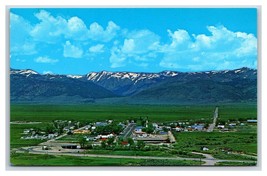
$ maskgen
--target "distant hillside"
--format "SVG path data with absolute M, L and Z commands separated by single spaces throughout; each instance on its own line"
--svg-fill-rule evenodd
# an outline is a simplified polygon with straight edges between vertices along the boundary
M 240 69 L 223 71 L 219 71 L 190 73 L 186 73 L 182 76 L 177 76 L 160 83 L 151 88 L 145 90 L 131 97 L 134 100 L 144 100 L 164 102 L 182 103 L 183 102 L 187 103 L 194 102 L 202 103 L 219 102 L 252 102 L 257 100 L 257 74 L 256 70 L 251 69 L 247 68 L 242 68 Z
M 116 95 L 110 91 L 106 89 L 91 82 L 68 77 L 64 75 L 51 75 L 47 74 L 45 75 L 41 75 L 34 71 L 30 70 L 11 70 L 10 79 L 10 91 L 11 101 L 43 101 L 45 102 L 50 100 L 59 102 L 63 101 L 87 101 L 91 102 L 95 99 L 100 98 L 115 97 Z
M 231 70 L 196 72 L 184 72 L 166 71 L 158 73 L 145 73 L 123 72 L 92 72 L 85 75 L 52 75 L 48 74 L 42 75 L 32 70 L 17 70 L 11 69 L 11 101 L 38 101 L 42 102 L 51 101 L 55 101 L 93 102 L 97 99 L 105 99 L 105 101 L 116 99 L 115 102 L 130 103 L 150 103 L 154 104 L 169 103 L 175 104 L 184 103 L 206 103 L 229 102 L 255 102 L 257 99 L 257 70 L 243 67 L 239 69 Z

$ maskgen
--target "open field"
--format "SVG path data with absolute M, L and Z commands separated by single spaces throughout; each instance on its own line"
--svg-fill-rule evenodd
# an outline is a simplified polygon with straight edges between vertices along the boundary
M 182 106 L 176 105 L 11 105 L 11 121 L 35 121 L 50 122 L 54 120 L 68 120 L 91 121 L 95 121 L 111 119 L 122 120 L 137 118 L 142 117 L 148 117 L 150 121 L 155 122 L 163 122 L 181 120 L 194 120 L 203 119 L 210 120 L 212 117 L 214 109 L 216 105 Z M 219 118 L 226 120 L 230 119 L 247 118 L 252 118 L 256 119 L 257 113 L 256 104 L 237 104 L 235 105 L 223 105 L 219 106 Z
M 34 139 L 28 140 L 22 139 L 20 138 L 24 135 L 22 134 L 24 130 L 24 129 L 37 128 L 44 129 L 46 127 L 47 123 L 43 123 L 39 124 L 10 124 L 10 148 L 16 148 L 20 147 L 31 146 L 36 145 L 44 141 L 44 140 L 38 139 Z
M 200 148 L 204 146 L 209 148 L 209 151 L 205 152 L 212 154 L 215 158 L 222 159 L 242 159 L 246 160 L 251 158 L 240 155 L 231 154 L 226 152 L 238 152 L 251 155 L 257 155 L 257 135 L 255 130 L 253 133 L 239 132 L 228 132 L 224 133 L 216 132 L 210 133 L 202 132 L 180 133 L 176 133 L 175 136 L 178 142 L 174 146 L 178 149 L 182 149 L 185 151 L 194 151 L 203 152 Z
M 101 154 L 116 155 L 133 156 L 146 156 L 163 157 L 176 157 L 193 158 L 204 158 L 202 155 L 194 154 L 187 152 L 175 152 L 178 150 L 172 150 L 162 149 L 164 150 L 145 151 L 123 150 L 90 150 L 86 151 L 86 153 L 91 154 Z
M 211 123 L 215 105 L 196 106 L 152 105 L 122 105 L 118 106 L 112 105 L 11 105 L 11 113 L 10 122 L 42 122 L 40 123 L 16 123 L 10 124 L 10 145 L 11 149 L 27 146 L 34 146 L 44 141 L 35 139 L 28 140 L 20 139 L 24 129 L 34 128 L 45 129 L 54 120 L 67 120 L 85 122 L 93 122 L 113 119 L 117 121 L 121 121 L 143 117 L 148 117 L 150 122 L 161 122 L 186 121 L 192 122 L 205 121 Z M 161 151 L 131 151 L 109 150 L 97 150 L 87 151 L 88 153 L 97 154 L 126 155 L 124 156 L 163 156 L 167 157 L 178 156 L 186 158 L 191 157 L 195 158 L 200 157 L 191 153 L 192 151 L 208 153 L 218 159 L 241 160 L 257 160 L 242 154 L 257 156 L 257 125 L 252 125 L 236 126 L 235 131 L 227 132 L 221 132 L 217 131 L 209 133 L 205 132 L 178 132 L 174 134 L 177 141 L 173 149 L 167 148 Z M 11 164 L 20 166 L 24 165 L 47 166 L 138 166 L 168 166 L 199 165 L 199 162 L 193 161 L 175 161 L 135 159 L 118 159 L 86 157 L 56 156 L 17 153 L 11 155 Z M 257 109 L 255 104 L 231 104 L 227 105 L 219 105 L 219 115 L 218 122 L 232 120 L 234 121 L 252 119 L 257 119 Z M 80 135 L 68 135 L 59 140 L 63 141 L 77 141 Z M 209 147 L 209 151 L 202 151 L 201 147 Z M 221 165 L 228 164 L 230 163 L 221 163 Z M 248 165 L 245 162 L 241 165 Z
M 86 157 L 79 157 L 63 156 L 41 155 L 22 153 L 17 153 L 12 155 L 11 156 L 11 164 L 14 166 L 69 166 L 193 166 L 202 164 L 203 163 L 199 161 L 195 161 L 173 160 L 163 160 L 143 159 L 133 159 L 121 158 L 123 159 L 117 158 L 108 158 Z
M 216 166 L 255 166 L 256 164 L 256 162 L 253 163 L 249 162 L 220 162 L 216 163 Z

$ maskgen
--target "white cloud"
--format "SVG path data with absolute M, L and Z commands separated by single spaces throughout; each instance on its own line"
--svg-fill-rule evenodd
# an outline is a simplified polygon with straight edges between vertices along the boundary
M 34 40 L 39 41 L 50 43 L 56 43 L 65 33 L 68 28 L 67 22 L 68 21 L 63 18 L 59 16 L 57 17 L 52 16 L 50 13 L 44 10 L 39 11 L 41 12 L 35 14 L 35 16 L 39 21 L 40 19 L 40 23 L 37 23 L 34 27 L 30 32 L 30 34 L 33 38 Z
M 148 30 L 142 30 L 138 31 L 130 32 L 124 40 L 123 44 L 119 46 L 117 41 L 115 46 L 115 43 L 111 54 L 110 61 L 112 65 L 112 67 L 116 66 L 117 67 L 122 67 L 126 65 L 128 63 L 133 63 L 137 66 L 140 61 L 144 61 L 143 65 L 141 66 L 148 65 L 144 62 L 152 62 L 157 55 L 157 53 L 156 52 L 160 45 L 159 46 L 160 41 L 160 37 L 152 32 Z
M 35 62 L 40 63 L 50 63 L 50 64 L 58 62 L 58 60 L 57 59 L 53 59 L 49 58 L 46 56 L 43 57 L 41 56 L 37 58 L 36 57 Z
M 65 45 L 64 46 L 63 56 L 66 57 L 77 58 L 81 58 L 83 54 L 83 50 L 78 47 L 71 44 L 70 41 L 66 41 Z
M 117 34 L 117 31 L 121 28 L 113 22 L 109 20 L 108 25 L 104 31 L 104 28 L 96 22 L 92 23 L 89 28 L 89 32 L 88 35 L 90 39 L 98 41 L 108 42 L 114 38 Z
M 31 36 L 37 41 L 40 41 L 50 43 L 55 43 L 59 40 L 63 38 L 79 41 L 89 40 L 89 39 L 97 41 L 109 42 L 111 40 L 116 36 L 117 32 L 120 28 L 120 27 L 110 20 L 105 30 L 102 26 L 95 22 L 90 25 L 89 30 L 83 20 L 75 16 L 68 19 L 60 16 L 53 16 L 48 12 L 44 10 L 39 11 L 41 12 L 35 14 L 35 16 L 40 22 L 36 24 L 30 32 Z
M 126 56 L 120 53 L 120 50 L 118 48 L 114 47 L 113 49 L 112 47 L 111 54 L 111 55 L 109 59 L 111 64 L 111 68 L 115 68 L 122 67 L 126 65 L 125 60 L 126 62 Z
M 190 36 L 186 31 L 182 30 L 178 30 L 174 32 L 168 31 L 169 35 L 171 38 L 171 43 L 167 44 L 161 46 L 160 52 L 163 53 L 163 58 L 160 62 L 160 66 L 166 68 L 173 69 L 196 70 L 223 69 L 232 69 L 245 66 L 250 67 L 255 67 L 254 61 L 257 59 L 257 38 L 253 34 L 249 34 L 240 32 L 234 32 L 229 30 L 223 26 L 208 26 L 207 28 L 211 35 L 202 34 Z
M 134 51 L 135 45 L 135 41 L 132 39 L 125 39 L 124 41 L 124 45 L 122 47 L 122 52 L 126 53 L 130 53 Z
M 89 52 L 94 53 L 100 53 L 104 52 L 104 45 L 102 44 L 98 44 L 89 48 Z
M 72 38 L 78 40 L 87 40 L 88 38 L 88 30 L 85 24 L 80 18 L 76 17 L 73 17 L 69 19 L 67 24 L 68 28 L 66 29 L 68 29 L 66 33 L 65 34 L 66 38 Z
M 30 23 L 20 16 L 12 13 L 10 13 L 10 52 L 14 55 L 31 55 L 36 53 L 36 45 L 30 38 L 29 32 L 31 31 L 32 27 L 30 24 Z
M 169 46 L 170 48 L 175 49 L 187 49 L 191 43 L 191 39 L 187 31 L 179 29 L 179 30 L 176 31 L 172 33 L 170 30 L 167 30 L 167 33 L 168 31 L 170 37 L 171 37 L 172 42 Z

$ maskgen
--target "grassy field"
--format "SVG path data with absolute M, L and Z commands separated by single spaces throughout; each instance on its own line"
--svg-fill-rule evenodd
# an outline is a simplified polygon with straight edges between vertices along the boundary
M 217 165 L 215 166 L 256 166 L 256 162 L 219 162 L 215 164 Z
M 176 133 L 175 135 L 177 142 L 174 147 L 178 149 L 182 149 L 185 151 L 194 151 L 203 152 L 200 147 L 208 147 L 210 150 L 205 152 L 212 154 L 215 158 L 224 159 L 252 159 L 247 157 L 234 155 L 235 154 L 228 154 L 227 151 L 236 152 L 240 152 L 245 154 L 256 155 L 257 153 L 257 136 L 256 131 L 248 133 L 244 132 L 230 132 L 224 133 L 216 132 L 210 133 L 202 132 L 180 133 Z
M 148 117 L 150 121 L 158 122 L 162 122 L 182 120 L 191 120 L 206 119 L 208 120 L 212 118 L 215 105 L 191 106 L 157 105 L 111 105 L 11 105 L 11 121 L 36 121 L 49 122 L 60 119 L 63 120 L 69 120 L 90 121 L 105 120 L 109 119 L 124 120 L 132 118 Z M 220 105 L 219 108 L 220 118 L 225 120 L 235 118 L 257 118 L 257 110 L 255 104 L 237 104 L 235 105 Z
M 181 152 L 179 155 L 179 152 L 172 152 L 176 150 L 168 150 L 164 149 L 164 150 L 143 151 L 125 150 L 89 150 L 84 153 L 93 154 L 101 154 L 116 155 L 133 156 L 145 156 L 162 157 L 176 157 L 193 158 L 204 158 L 202 155 L 187 153 L 182 154 Z
M 123 159 L 117 158 L 109 158 L 87 157 L 79 157 L 61 156 L 43 155 L 16 153 L 17 154 L 12 154 L 11 157 L 10 161 L 12 166 L 194 166 L 202 164 L 204 162 L 196 161 L 173 160 L 147 159 L 133 159 L 121 158 Z
M 41 129 L 45 128 L 45 127 L 47 123 L 43 123 L 39 124 L 10 124 L 10 147 L 13 148 L 24 147 L 29 146 L 33 146 L 38 144 L 42 142 L 43 142 L 43 140 L 37 139 L 32 139 L 28 140 L 22 139 L 20 138 L 25 135 L 21 134 L 23 133 L 24 129 L 36 128 L 40 128 Z
M 124 120 L 142 117 L 148 117 L 151 122 L 166 122 L 183 120 L 196 121 L 203 119 L 211 122 L 215 105 L 195 106 L 176 106 L 172 105 L 168 106 L 164 105 L 123 105 L 119 106 L 111 105 L 11 105 L 11 121 L 26 121 L 30 122 L 34 121 L 43 122 L 40 124 L 10 124 L 10 144 L 11 148 L 36 145 L 42 142 L 42 140 L 24 140 L 19 138 L 23 135 L 23 130 L 36 127 L 41 129 L 45 127 L 54 120 L 74 120 L 84 122 L 90 122 L 110 119 L 119 120 Z M 228 154 L 222 151 L 224 149 L 236 152 L 242 152 L 246 154 L 257 155 L 257 126 L 250 125 L 236 128 L 236 132 L 228 132 L 224 133 L 218 132 L 209 133 L 203 132 L 183 132 L 174 134 L 177 140 L 175 147 L 172 152 L 153 151 L 137 154 L 133 151 L 114 151 L 114 154 L 129 155 L 164 156 L 178 156 L 180 151 L 183 155 L 183 152 L 189 153 L 193 151 L 203 152 L 200 148 L 204 146 L 210 149 L 207 153 L 211 153 L 214 157 L 222 159 L 236 159 L 247 160 L 247 157 Z M 73 166 L 77 165 L 82 166 L 115 166 L 119 165 L 128 166 L 170 165 L 190 165 L 199 164 L 192 161 L 163 161 L 123 159 L 91 158 L 85 157 L 47 156 L 24 154 L 16 154 L 11 157 L 11 163 L 14 165 L 33 165 L 40 166 L 44 165 L 59 166 Z M 236 120 L 241 119 L 257 119 L 257 109 L 255 104 L 233 104 L 231 105 L 219 105 L 219 120 L 226 121 L 230 119 Z

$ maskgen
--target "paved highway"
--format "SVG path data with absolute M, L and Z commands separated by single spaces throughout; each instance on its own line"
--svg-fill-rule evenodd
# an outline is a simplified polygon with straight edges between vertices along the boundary
M 191 152 L 193 153 L 202 155 L 206 158 L 201 159 L 199 158 L 192 158 L 172 157 L 166 157 L 146 156 L 134 156 L 116 155 L 96 154 L 88 154 L 78 153 L 77 151 L 73 152 L 69 152 L 72 150 L 68 150 L 68 152 L 64 152 L 60 151 L 61 152 L 54 150 L 42 150 L 41 151 L 40 146 L 35 147 L 34 146 L 30 147 L 26 147 L 22 148 L 16 152 L 20 152 L 19 153 L 27 151 L 32 154 L 44 154 L 61 156 L 63 155 L 67 156 L 82 157 L 80 156 L 87 157 L 91 157 L 110 158 L 121 158 L 140 159 L 147 159 L 174 160 L 188 160 L 201 161 L 205 162 L 200 165 L 207 166 L 212 166 L 216 164 L 218 162 L 238 162 L 253 163 L 257 161 L 247 160 L 229 160 L 215 159 L 212 155 L 208 154 L 201 153 L 195 152 Z
M 207 132 L 213 132 L 215 125 L 216 127 L 216 122 L 218 118 L 218 107 L 216 107 L 213 115 L 213 123 L 209 125 L 208 130 L 207 128 Z
M 130 123 L 123 131 L 121 135 L 122 138 L 125 139 L 129 137 L 131 137 L 129 136 L 133 133 L 132 132 L 134 129 L 136 125 L 135 123 Z

